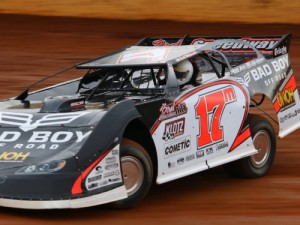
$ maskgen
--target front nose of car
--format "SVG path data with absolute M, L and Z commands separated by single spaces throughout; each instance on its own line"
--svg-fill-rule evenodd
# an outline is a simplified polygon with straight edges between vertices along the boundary
M 33 199 L 46 200 L 50 198 L 53 199 L 59 199 L 70 198 L 72 195 L 71 190 L 74 182 L 80 174 L 80 173 L 76 167 L 76 159 L 73 157 L 65 160 L 58 160 L 42 163 L 18 166 L 2 169 L 0 171 L 0 197 L 4 198 L 23 199 Z

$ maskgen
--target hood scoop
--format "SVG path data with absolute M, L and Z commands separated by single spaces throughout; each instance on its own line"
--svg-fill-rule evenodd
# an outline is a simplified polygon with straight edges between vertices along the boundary
M 84 97 L 70 96 L 56 96 L 54 97 L 48 97 L 44 99 L 41 110 L 39 111 L 42 113 L 52 113 L 71 112 L 80 111 L 85 110 L 85 99 Z

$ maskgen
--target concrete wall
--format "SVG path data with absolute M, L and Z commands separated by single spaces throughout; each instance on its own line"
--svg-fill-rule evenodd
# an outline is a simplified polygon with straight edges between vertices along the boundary
M 130 19 L 159 19 L 189 21 L 201 21 L 205 22 L 210 21 L 216 22 L 220 21 L 225 22 L 268 23 L 283 23 L 300 24 L 300 0 L 185 0 L 162 0 L 160 1 L 154 0 L 65 0 L 0 0 L 0 13 L 7 13 L 63 16 L 101 18 Z

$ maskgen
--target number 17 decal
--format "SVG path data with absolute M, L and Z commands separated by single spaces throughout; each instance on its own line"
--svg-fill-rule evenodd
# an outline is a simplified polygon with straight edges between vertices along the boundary
M 221 119 L 223 111 L 226 105 L 236 101 L 236 95 L 234 89 L 230 86 L 211 92 L 202 96 L 199 96 L 199 100 L 195 106 L 196 117 L 199 121 L 199 135 L 197 136 L 198 142 L 197 144 L 199 148 L 213 144 L 223 140 L 223 128 L 220 124 Z

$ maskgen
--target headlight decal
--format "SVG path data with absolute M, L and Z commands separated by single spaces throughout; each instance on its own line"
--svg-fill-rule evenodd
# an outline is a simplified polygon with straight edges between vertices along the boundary
M 87 176 L 90 172 L 91 171 L 95 168 L 98 163 L 102 161 L 105 156 L 113 149 L 111 148 L 108 150 L 103 154 L 87 168 L 76 180 L 72 188 L 71 193 L 74 195 L 81 194 L 83 191 L 81 186 L 82 182 Z
M 66 161 L 64 160 L 60 160 L 58 161 L 54 161 L 46 163 L 31 165 L 22 167 L 22 168 L 15 173 L 18 175 L 25 175 L 46 174 L 55 172 L 60 170 L 66 165 Z

